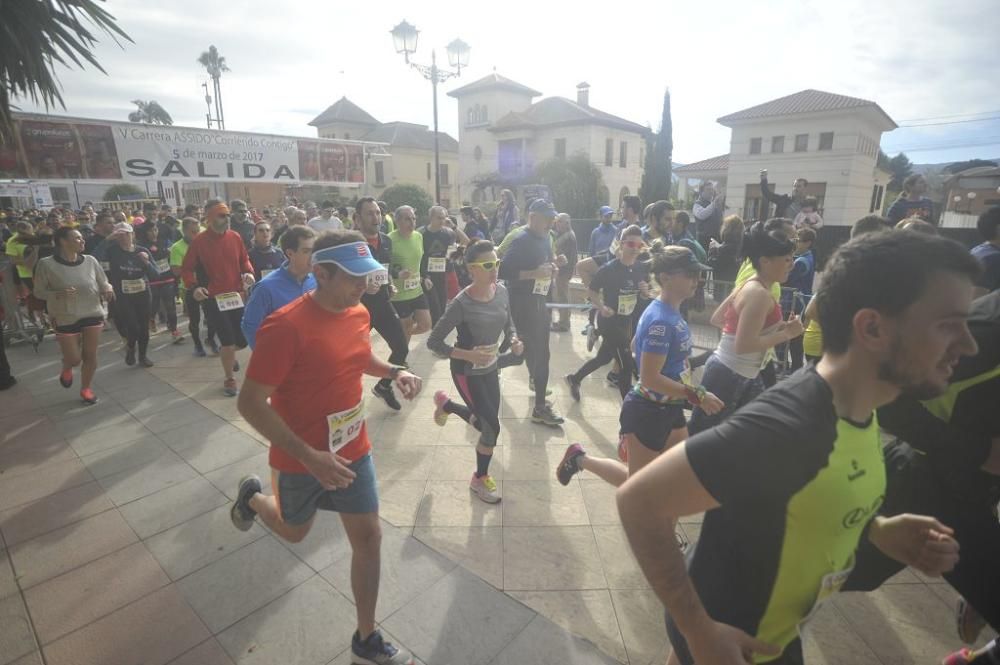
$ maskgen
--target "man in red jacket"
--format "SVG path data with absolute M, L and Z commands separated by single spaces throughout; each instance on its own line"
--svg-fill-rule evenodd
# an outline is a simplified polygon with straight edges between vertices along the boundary
M 205 303 L 206 320 L 217 331 L 221 348 L 220 356 L 225 374 L 224 393 L 228 396 L 237 396 L 238 388 L 234 375 L 236 349 L 247 345 L 240 326 L 244 308 L 243 291 L 254 284 L 253 268 L 241 236 L 230 229 L 230 211 L 225 202 L 219 199 L 211 199 L 205 205 L 205 218 L 207 229 L 192 240 L 182 266 L 181 275 L 186 287 L 191 291 L 195 300 Z

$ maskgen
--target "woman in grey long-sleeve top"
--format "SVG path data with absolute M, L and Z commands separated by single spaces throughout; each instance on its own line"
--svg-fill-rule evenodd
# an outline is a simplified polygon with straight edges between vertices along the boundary
M 523 344 L 516 338 L 511 319 L 507 289 L 496 282 L 499 262 L 492 243 L 485 239 L 471 244 L 464 253 L 472 282 L 450 303 L 430 334 L 426 345 L 435 353 L 450 359 L 453 380 L 465 404 L 453 402 L 443 390 L 434 394 L 436 424 L 444 427 L 449 414 L 455 414 L 476 428 L 480 434 L 476 449 L 477 465 L 470 482 L 470 490 L 487 503 L 500 502 L 496 484 L 487 472 L 500 431 L 499 411 L 500 395 L 497 358 L 502 336 L 511 340 L 511 349 L 517 356 L 523 352 Z M 452 330 L 457 330 L 456 344 L 452 346 L 444 342 Z

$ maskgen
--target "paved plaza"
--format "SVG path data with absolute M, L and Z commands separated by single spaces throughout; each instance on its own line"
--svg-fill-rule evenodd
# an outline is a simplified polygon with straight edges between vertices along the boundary
M 350 547 L 335 515 L 321 514 L 311 534 L 299 545 L 286 544 L 260 525 L 241 533 L 229 522 L 229 507 L 239 478 L 253 471 L 268 483 L 267 446 L 237 414 L 235 399 L 222 397 L 219 360 L 192 358 L 190 343 L 170 346 L 165 333 L 152 337 L 152 370 L 124 366 L 115 333 L 105 332 L 95 389 L 102 402 L 89 408 L 58 384 L 59 358 L 54 340 L 46 339 L 36 353 L 23 343 L 8 351 L 19 386 L 0 395 L 0 665 L 220 665 L 227 664 L 344 665 L 350 662 L 349 642 L 355 623 L 349 580 Z M 369 397 L 368 420 L 379 478 L 383 532 L 381 590 L 376 618 L 389 638 L 411 650 L 425 665 L 664 664 L 668 652 L 660 605 L 633 560 L 618 519 L 612 489 L 594 476 L 579 474 L 566 488 L 555 482 L 554 469 L 569 441 L 582 441 L 594 454 L 615 455 L 620 398 L 599 371 L 584 382 L 582 403 L 573 403 L 561 378 L 588 357 L 578 318 L 573 333 L 552 334 L 552 398 L 568 422 L 560 429 L 529 423 L 531 397 L 524 367 L 507 368 L 502 375 L 502 434 L 491 469 L 504 499 L 496 507 L 471 498 L 467 485 L 475 462 L 470 428 L 454 416 L 443 429 L 432 422 L 432 392 L 453 389 L 447 363 L 432 356 L 419 340 L 410 365 L 425 380 L 423 394 L 397 414 Z M 806 644 L 810 665 L 931 664 L 959 646 L 953 625 L 956 593 L 947 585 L 906 570 L 875 594 L 842 594 L 824 608 Z M 679 527 L 692 542 L 699 536 L 700 519 L 689 519 Z M 375 348 L 389 355 L 376 335 Z

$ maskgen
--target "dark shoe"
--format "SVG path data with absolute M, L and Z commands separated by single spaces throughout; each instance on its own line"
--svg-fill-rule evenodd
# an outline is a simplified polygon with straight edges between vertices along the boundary
M 232 522 L 236 528 L 242 531 L 248 531 L 252 526 L 257 513 L 250 507 L 249 502 L 253 495 L 262 492 L 262 484 L 260 478 L 255 475 L 249 475 L 242 478 L 238 486 L 238 493 L 230 512 Z
M 213 355 L 217 355 L 221 352 L 218 344 L 215 339 L 210 339 L 206 341 Z
M 414 661 L 410 654 L 385 641 L 378 629 L 363 642 L 356 631 L 352 638 L 352 663 L 359 665 L 413 665 Z
M 564 377 L 567 384 L 568 384 L 571 395 L 575 401 L 579 402 L 581 398 L 580 391 L 580 383 L 575 379 L 573 374 L 569 374 Z
M 613 371 L 609 371 L 606 377 L 607 382 L 614 387 L 618 387 L 619 373 Z
M 392 387 L 377 383 L 374 387 L 372 392 L 377 397 L 384 401 L 389 408 L 395 411 L 401 410 L 401 405 L 394 394 Z
M 196 357 L 206 357 L 207 355 L 206 351 L 200 342 L 196 342 L 195 347 L 192 354 Z
M 564 422 L 564 418 L 556 412 L 550 403 L 546 402 L 543 406 L 534 406 L 531 417 L 533 422 L 550 426 L 561 426 Z
M 126 352 L 125 363 L 129 366 L 134 366 L 136 362 L 136 352 L 134 347 L 129 347 Z
M 572 443 L 566 450 L 563 459 L 557 467 L 556 475 L 559 482 L 565 486 L 569 483 L 573 476 L 581 470 L 578 464 L 578 459 L 586 454 L 580 443 Z
M 153 367 L 154 363 L 147 357 L 143 356 L 139 358 L 139 363 L 142 367 L 149 368 Z

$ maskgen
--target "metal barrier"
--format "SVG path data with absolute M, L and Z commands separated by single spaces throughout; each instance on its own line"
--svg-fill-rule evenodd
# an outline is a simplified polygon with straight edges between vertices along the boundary
M 0 307 L 4 310 L 3 331 L 1 342 L 9 346 L 14 341 L 26 341 L 32 344 L 36 351 L 44 336 L 44 330 L 39 326 L 31 322 L 23 311 L 18 301 L 17 287 L 14 280 L 14 263 L 4 255 L 0 260 Z

